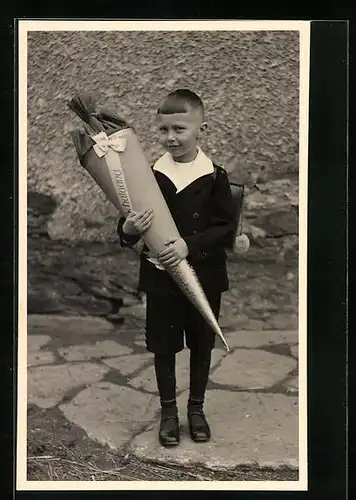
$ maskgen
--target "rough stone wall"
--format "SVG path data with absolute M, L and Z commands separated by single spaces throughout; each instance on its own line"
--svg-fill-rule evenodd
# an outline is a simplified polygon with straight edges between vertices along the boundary
M 200 93 L 206 106 L 209 129 L 202 143 L 203 149 L 228 170 L 232 180 L 246 183 L 244 230 L 249 234 L 252 244 L 248 253 L 241 257 L 229 255 L 228 264 L 230 290 L 224 295 L 220 323 L 225 329 L 293 329 L 297 327 L 298 291 L 298 117 L 299 40 L 297 32 L 86 32 L 32 32 L 28 40 L 28 312 L 102 316 L 121 324 L 122 305 L 136 304 L 135 291 L 138 279 L 138 262 L 134 252 L 120 248 L 116 235 L 117 213 L 92 179 L 80 165 L 69 132 L 83 123 L 67 108 L 67 101 L 79 92 L 88 91 L 97 94 L 98 104 L 120 114 L 135 126 L 150 161 L 162 153 L 157 144 L 154 122 L 157 103 L 167 92 L 179 87 L 188 87 Z M 132 311 L 131 320 L 125 319 L 125 329 L 132 321 L 132 327 L 143 331 L 145 318 Z
M 47 226 L 52 239 L 93 240 L 114 239 L 117 215 L 98 187 L 79 164 L 69 132 L 82 124 L 67 107 L 67 101 L 78 92 L 89 91 L 97 95 L 99 105 L 113 110 L 134 124 L 150 161 L 162 153 L 157 144 L 154 120 L 157 103 L 169 91 L 179 87 L 189 87 L 201 95 L 206 106 L 209 129 L 202 143 L 202 148 L 231 173 L 231 180 L 247 182 L 246 219 L 245 229 L 256 239 L 295 234 L 297 230 L 296 208 L 298 203 L 298 117 L 299 41 L 297 32 L 259 32 L 30 32 L 28 38 L 28 190 L 54 197 L 58 205 Z

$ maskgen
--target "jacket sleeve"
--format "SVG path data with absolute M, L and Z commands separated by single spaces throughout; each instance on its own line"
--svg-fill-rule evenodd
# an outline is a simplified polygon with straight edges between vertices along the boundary
M 210 226 L 202 232 L 190 236 L 184 237 L 188 247 L 189 253 L 193 259 L 201 259 L 205 257 L 210 253 L 220 248 L 227 247 L 233 235 L 235 228 L 235 213 L 230 185 L 226 171 L 220 167 L 217 167 L 217 175 L 212 193 L 211 206 L 211 219 Z
M 140 239 L 140 235 L 129 235 L 123 232 L 123 225 L 126 219 L 123 216 L 119 219 L 117 229 L 117 233 L 119 237 L 120 245 L 123 247 L 131 247 L 137 243 Z

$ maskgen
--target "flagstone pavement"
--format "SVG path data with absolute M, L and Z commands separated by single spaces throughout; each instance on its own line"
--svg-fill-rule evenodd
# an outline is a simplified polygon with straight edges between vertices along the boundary
M 267 330 L 257 331 L 228 331 L 224 333 L 232 351 L 228 354 L 219 340 L 213 354 L 212 365 L 206 398 L 205 411 L 212 430 L 212 440 L 208 443 L 195 444 L 191 441 L 188 434 L 185 410 L 188 396 L 189 370 L 189 351 L 185 349 L 177 355 L 177 386 L 181 428 L 181 445 L 172 449 L 161 448 L 157 439 L 159 420 L 159 403 L 153 368 L 153 356 L 146 351 L 142 329 L 133 323 L 130 328 L 116 325 L 102 318 L 85 316 L 77 317 L 49 315 L 30 315 L 28 319 L 27 372 L 28 404 L 44 409 L 58 407 L 66 419 L 84 429 L 90 438 L 120 451 L 128 452 L 142 460 L 175 465 L 198 465 L 215 470 L 229 470 L 241 465 L 265 467 L 298 469 L 298 331 Z

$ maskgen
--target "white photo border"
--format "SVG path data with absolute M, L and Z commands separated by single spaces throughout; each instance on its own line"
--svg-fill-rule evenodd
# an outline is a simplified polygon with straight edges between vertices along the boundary
M 308 489 L 307 444 L 307 244 L 308 178 L 308 135 L 309 107 L 310 21 L 201 21 L 197 20 L 177 21 L 88 21 L 72 20 L 68 21 L 46 20 L 18 20 L 18 123 L 19 131 L 18 152 L 19 178 L 18 233 L 18 351 L 17 430 L 16 490 L 21 491 L 66 491 L 155 490 L 181 490 L 200 491 L 204 490 L 235 491 L 304 491 Z M 299 304 L 298 308 L 299 354 L 299 481 L 196 481 L 192 482 L 146 481 L 28 481 L 26 476 L 27 444 L 27 49 L 27 33 L 34 31 L 118 31 L 128 31 L 285 31 L 298 31 L 300 52 L 299 105 Z

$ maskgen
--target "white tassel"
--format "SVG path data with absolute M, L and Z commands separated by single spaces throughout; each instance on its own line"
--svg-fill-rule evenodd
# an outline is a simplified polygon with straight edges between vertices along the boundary
M 236 254 L 243 254 L 247 252 L 250 246 L 250 241 L 248 237 L 245 233 L 243 233 L 236 236 L 233 248 L 233 252 Z

